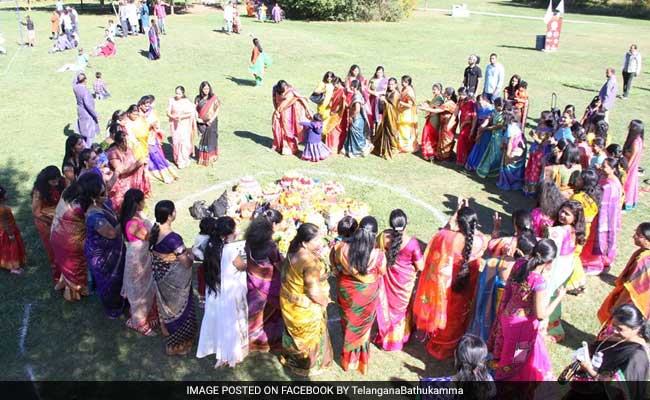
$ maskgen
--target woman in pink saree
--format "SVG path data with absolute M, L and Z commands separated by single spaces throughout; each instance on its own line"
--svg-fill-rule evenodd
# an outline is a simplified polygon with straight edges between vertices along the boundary
M 494 330 L 495 335 L 490 341 L 490 349 L 494 357 L 494 362 L 497 366 L 495 377 L 497 381 L 540 381 L 553 379 L 551 362 L 545 344 L 541 324 L 542 320 L 546 319 L 557 306 L 565 295 L 565 288 L 559 288 L 557 297 L 549 304 L 547 293 L 547 274 L 557 253 L 557 248 L 552 240 L 544 239 L 537 243 L 530 259 L 523 259 L 514 266 L 499 309 L 498 318 L 500 329 Z
M 601 171 L 604 175 L 599 183 L 602 188 L 602 197 L 597 217 L 592 226 L 586 243 L 580 256 L 586 275 L 598 275 L 604 272 L 613 262 L 617 253 L 617 237 L 621 227 L 621 203 L 623 190 L 618 175 L 618 161 L 613 158 L 607 158 L 602 162 Z
M 424 268 L 423 256 L 418 240 L 406 234 L 405 230 L 408 221 L 405 213 L 400 208 L 392 211 L 389 218 L 391 229 L 383 232 L 379 238 L 379 248 L 384 250 L 387 255 L 387 273 L 380 278 L 379 301 L 377 313 L 378 333 L 373 341 L 385 351 L 400 351 L 409 340 L 411 332 L 411 315 L 410 302 L 414 287 L 417 273 Z
M 311 118 L 311 114 L 309 111 L 306 98 L 302 97 L 299 93 L 284 80 L 280 80 L 273 88 L 273 104 L 275 109 L 272 119 L 273 141 L 272 149 L 283 155 L 294 155 L 298 150 L 297 143 L 302 140 L 302 128 L 299 122 L 308 122 Z
M 179 169 L 187 167 L 191 162 L 190 157 L 194 157 L 195 151 L 194 139 L 196 130 L 196 110 L 194 104 L 185 96 L 185 88 L 182 86 L 177 86 L 175 90 L 175 96 L 169 100 L 169 104 L 167 114 L 169 118 L 174 161 Z
M 639 173 L 638 169 L 642 156 L 644 132 L 644 126 L 642 121 L 638 120 L 632 120 L 629 125 L 627 138 L 624 147 L 624 154 L 628 164 L 628 171 L 626 180 L 624 186 L 625 197 L 624 210 L 631 210 L 636 208 L 638 202 L 639 182 Z

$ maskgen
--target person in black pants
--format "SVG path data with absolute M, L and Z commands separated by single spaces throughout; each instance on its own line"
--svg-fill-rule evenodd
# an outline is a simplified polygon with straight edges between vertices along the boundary
M 480 59 L 477 55 L 473 54 L 468 57 L 468 65 L 465 69 L 464 74 L 463 85 L 467 90 L 473 94 L 476 94 L 479 83 L 480 78 L 482 78 L 482 73 L 481 68 L 477 65 L 480 63 Z
M 622 98 L 627 100 L 632 84 L 633 78 L 640 74 L 641 68 L 641 61 L 642 63 L 641 55 L 638 51 L 636 44 L 631 44 L 629 51 L 625 53 L 624 61 L 622 70 L 623 78 L 623 93 Z

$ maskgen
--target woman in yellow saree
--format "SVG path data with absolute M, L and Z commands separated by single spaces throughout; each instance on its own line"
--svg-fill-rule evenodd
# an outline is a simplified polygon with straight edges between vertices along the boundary
M 397 138 L 399 134 L 398 120 L 399 94 L 397 87 L 397 80 L 391 77 L 388 82 L 387 91 L 385 96 L 381 96 L 384 106 L 384 110 L 381 121 L 377 127 L 375 134 L 372 140 L 374 148 L 373 154 L 387 159 L 391 159 L 394 151 L 397 149 Z
M 323 134 L 326 144 L 334 155 L 339 153 L 342 149 L 348 131 L 344 129 L 346 112 L 347 106 L 346 91 L 340 78 L 336 77 L 333 79 L 334 89 L 330 103 L 329 117 L 326 122 L 323 118 Z
M 149 133 L 150 135 L 149 125 L 146 120 L 141 114 L 138 106 L 134 104 L 127 109 L 127 118 L 125 126 L 127 133 L 128 143 L 134 154 L 136 161 L 143 160 L 148 160 L 149 154 Z
M 323 125 L 326 126 L 330 117 L 331 111 L 330 113 L 331 108 L 332 98 L 334 91 L 334 84 L 335 74 L 331 71 L 327 71 L 324 76 L 322 80 L 314 90 L 312 95 L 322 95 L 323 97 L 321 102 L 317 104 L 317 112 L 322 115 L 323 121 Z
M 401 80 L 402 88 L 400 93 L 399 104 L 398 131 L 397 142 L 398 148 L 400 152 L 411 153 L 417 150 L 417 127 L 418 123 L 417 114 L 417 109 L 415 95 L 415 91 L 412 85 L 412 78 L 406 74 Z
M 329 271 L 317 253 L 323 241 L 316 224 L 306 223 L 299 227 L 296 236 L 291 242 L 281 275 L 282 283 L 280 295 L 280 305 L 285 326 L 282 343 L 282 352 L 278 360 L 295 374 L 303 376 L 315 376 L 332 364 L 332 349 L 327 327 L 327 317 L 326 308 L 329 302 L 329 285 L 327 281 Z

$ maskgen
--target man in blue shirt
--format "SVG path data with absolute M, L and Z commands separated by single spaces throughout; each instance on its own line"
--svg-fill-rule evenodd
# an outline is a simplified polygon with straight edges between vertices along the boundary
M 602 86 L 599 93 L 599 97 L 601 101 L 601 111 L 605 113 L 605 121 L 608 122 L 609 111 L 612 109 L 617 96 L 618 88 L 617 82 L 615 74 L 615 69 L 610 67 L 606 69 L 606 75 L 607 79 L 606 83 Z
M 497 54 L 492 53 L 489 60 L 490 62 L 485 69 L 485 73 L 484 94 L 492 101 L 499 97 L 504 83 L 504 76 L 505 74 L 503 65 L 497 62 Z

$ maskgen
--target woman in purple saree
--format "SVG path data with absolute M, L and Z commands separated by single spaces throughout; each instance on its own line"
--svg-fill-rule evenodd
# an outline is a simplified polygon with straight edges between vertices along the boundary
M 157 24 L 155 19 L 151 20 L 152 25 L 149 30 L 148 34 L 149 42 L 149 53 L 148 58 L 151 60 L 156 60 L 160 59 L 160 43 L 159 32 Z
M 84 248 L 84 252 L 94 283 L 97 292 L 107 315 L 112 318 L 118 318 L 123 312 L 127 303 L 121 294 L 125 264 L 125 246 L 117 217 L 107 196 L 106 188 L 102 178 L 95 174 L 85 174 L 79 178 L 83 193 L 79 201 L 85 213 L 86 223 L 86 238 Z

